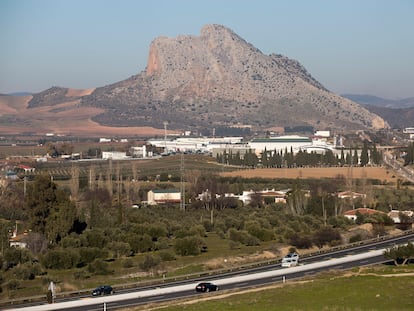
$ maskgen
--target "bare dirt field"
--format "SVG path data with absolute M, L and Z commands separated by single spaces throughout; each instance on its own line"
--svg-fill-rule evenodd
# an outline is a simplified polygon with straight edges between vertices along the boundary
M 377 179 L 381 181 L 386 181 L 387 183 L 396 182 L 397 178 L 395 173 L 384 167 L 353 167 L 352 169 L 348 167 L 339 167 L 335 168 L 287 168 L 253 169 L 248 169 L 221 173 L 222 176 L 233 177 L 239 176 L 245 178 L 283 178 L 292 179 L 301 178 L 305 179 L 310 178 L 335 178 L 339 176 L 356 179 Z
M 70 101 L 50 106 L 43 106 L 31 108 L 27 107 L 32 96 L 0 96 L 0 134 L 8 135 L 28 133 L 44 135 L 46 133 L 51 133 L 63 135 L 86 136 L 99 136 L 112 135 L 135 136 L 151 136 L 164 134 L 164 129 L 158 129 L 150 127 L 116 127 L 102 126 L 91 119 L 101 113 L 101 109 L 90 107 L 83 107 L 79 106 L 80 100 Z M 93 89 L 83 90 L 79 90 L 69 89 L 67 96 L 83 96 L 91 93 Z

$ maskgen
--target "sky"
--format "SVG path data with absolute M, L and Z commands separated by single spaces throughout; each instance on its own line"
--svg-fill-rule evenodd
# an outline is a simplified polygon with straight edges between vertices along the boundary
M 39 92 L 55 86 L 83 89 L 107 85 L 127 78 L 145 70 L 151 41 L 159 36 L 199 35 L 201 27 L 207 24 L 222 24 L 266 54 L 281 54 L 298 61 L 320 82 L 328 89 L 338 94 L 368 94 L 391 99 L 414 97 L 414 0 L 289 0 L 135 0 L 0 0 L 0 93 L 27 92 Z

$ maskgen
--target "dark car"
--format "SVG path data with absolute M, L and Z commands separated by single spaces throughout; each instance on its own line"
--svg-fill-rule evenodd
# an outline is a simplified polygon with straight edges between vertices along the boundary
M 112 292 L 114 292 L 112 287 L 108 285 L 103 285 L 105 286 L 100 286 L 96 288 L 92 291 L 92 296 L 109 295 L 114 293 Z
M 202 282 L 197 285 L 195 289 L 196 289 L 197 292 L 203 292 L 218 291 L 218 286 L 212 283 L 208 282 Z

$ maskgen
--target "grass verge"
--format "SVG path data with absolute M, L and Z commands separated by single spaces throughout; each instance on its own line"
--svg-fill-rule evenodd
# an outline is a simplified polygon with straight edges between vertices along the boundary
M 219 295 L 214 294 L 201 295 L 194 299 L 183 301 L 161 306 L 148 306 L 146 310 L 176 311 L 181 310 L 191 311 L 212 310 L 228 311 L 295 310 L 398 310 L 414 310 L 414 267 L 412 264 L 409 270 L 405 267 L 396 268 L 384 267 L 350 273 L 336 273 L 330 272 L 307 280 L 277 285 L 260 289 L 246 290 L 239 292 L 223 292 Z M 135 308 L 126 310 L 139 310 Z

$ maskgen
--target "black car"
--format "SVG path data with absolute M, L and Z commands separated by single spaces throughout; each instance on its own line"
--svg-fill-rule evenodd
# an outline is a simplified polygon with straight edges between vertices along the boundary
M 208 282 L 202 282 L 197 285 L 195 289 L 196 289 L 197 292 L 203 292 L 218 291 L 218 286 L 212 283 Z
M 100 286 L 96 288 L 92 291 L 92 296 L 109 295 L 114 293 L 112 292 L 114 292 L 112 287 L 108 285 L 103 285 L 105 286 Z

